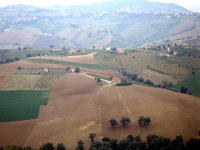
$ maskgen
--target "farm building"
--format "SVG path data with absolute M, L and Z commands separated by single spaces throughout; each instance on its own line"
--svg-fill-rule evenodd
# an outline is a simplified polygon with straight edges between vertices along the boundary
M 48 68 L 44 68 L 43 72 L 46 73 L 50 72 L 49 71 Z
M 70 68 L 69 68 L 68 72 L 73 73 L 77 72 L 76 71 L 76 68 L 72 68 L 74 67 Z

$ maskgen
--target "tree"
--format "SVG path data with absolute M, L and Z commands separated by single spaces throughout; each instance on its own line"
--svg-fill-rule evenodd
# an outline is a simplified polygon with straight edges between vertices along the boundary
M 21 70 L 22 69 L 19 65 L 17 68 L 17 70 Z
M 66 47 L 62 47 L 62 51 L 66 51 L 67 50 Z
M 96 135 L 96 133 L 89 133 L 89 139 L 91 139 L 91 142 L 94 142 L 94 139 Z
M 109 120 L 111 127 L 116 127 L 114 126 L 118 125 L 118 121 L 115 119 L 111 119 Z
M 100 83 L 101 82 L 101 78 L 99 77 L 95 77 L 97 83 Z
M 57 150 L 66 150 L 66 149 L 63 143 L 58 143 L 56 149 Z
M 49 45 L 49 46 L 52 50 L 54 47 L 54 45 Z
M 92 47 L 93 51 L 95 48 L 94 44 Z
M 129 117 L 122 117 L 122 120 L 121 118 L 120 122 L 123 127 L 127 127 L 130 123 L 131 121 Z
M 183 86 L 181 86 L 180 92 L 183 93 L 188 93 L 188 88 L 187 88 Z
M 77 145 L 76 150 L 84 150 L 84 142 L 81 140 L 80 139 L 77 143 Z
M 54 148 L 53 143 L 47 143 L 43 145 L 40 147 L 40 150 L 55 150 L 55 146 Z
M 78 67 L 74 68 L 77 70 L 74 72 L 79 73 L 80 73 L 80 68 Z
M 148 117 L 140 116 L 138 120 L 139 125 L 142 126 L 148 126 L 149 125 L 151 121 L 150 117 Z
M 186 144 L 186 150 L 199 150 L 200 146 L 200 139 L 195 139 L 191 138 Z

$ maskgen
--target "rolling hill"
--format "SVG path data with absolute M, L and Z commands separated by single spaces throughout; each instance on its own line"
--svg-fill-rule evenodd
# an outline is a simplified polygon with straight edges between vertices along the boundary
M 119 0 L 117 1 L 111 1 L 98 4 L 82 6 L 56 6 L 48 8 L 39 8 L 31 6 L 20 5 L 8 6 L 0 9 L 0 49 L 12 48 L 12 49 L 27 45 L 34 48 L 49 48 L 50 45 L 54 45 L 56 49 L 64 46 L 68 48 L 90 48 L 94 45 L 98 48 L 115 46 L 116 47 L 134 47 L 139 46 L 145 43 L 151 42 L 164 39 L 185 39 L 190 38 L 187 42 L 191 40 L 198 40 L 199 33 L 200 15 L 189 11 L 184 8 L 174 4 L 168 4 L 152 2 L 144 0 L 137 1 L 125 0 L 126 1 Z

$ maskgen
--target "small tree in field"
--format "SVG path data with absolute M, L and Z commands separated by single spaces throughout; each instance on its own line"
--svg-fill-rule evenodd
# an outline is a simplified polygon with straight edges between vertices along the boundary
M 76 150 L 84 150 L 84 142 L 80 140 L 77 142 L 77 145 Z
M 90 133 L 89 136 L 89 140 L 90 138 L 91 142 L 94 142 L 94 139 L 96 135 L 95 133 Z
M 40 147 L 40 150 L 55 150 L 55 146 L 54 148 L 53 143 L 47 143 L 43 145 Z
M 109 120 L 111 127 L 114 127 L 118 125 L 118 121 L 115 119 L 111 119 Z
M 149 125 L 151 121 L 150 117 L 148 117 L 140 116 L 138 120 L 139 125 L 142 126 L 148 126 Z
M 131 121 L 129 117 L 122 117 L 122 120 L 121 118 L 120 122 L 123 127 L 127 127 L 130 123 Z
M 80 68 L 78 67 L 74 68 L 77 70 L 74 72 L 79 73 L 80 73 Z
M 66 149 L 63 143 L 58 143 L 56 149 L 57 150 L 66 150 Z

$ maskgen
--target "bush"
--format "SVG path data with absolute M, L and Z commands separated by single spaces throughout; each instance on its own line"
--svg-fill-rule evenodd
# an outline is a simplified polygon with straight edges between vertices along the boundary
M 187 88 L 183 86 L 181 86 L 180 92 L 183 93 L 188 93 L 189 92 L 188 88 Z
M 151 121 L 150 117 L 148 117 L 140 116 L 138 120 L 139 125 L 142 126 L 148 126 L 149 125 Z
M 127 80 L 124 79 L 120 82 L 122 83 L 117 83 L 116 86 L 127 86 L 132 85 L 132 83 L 127 81 Z
M 146 79 L 145 84 L 152 86 L 154 86 L 154 82 L 150 81 L 151 80 L 147 80 Z

